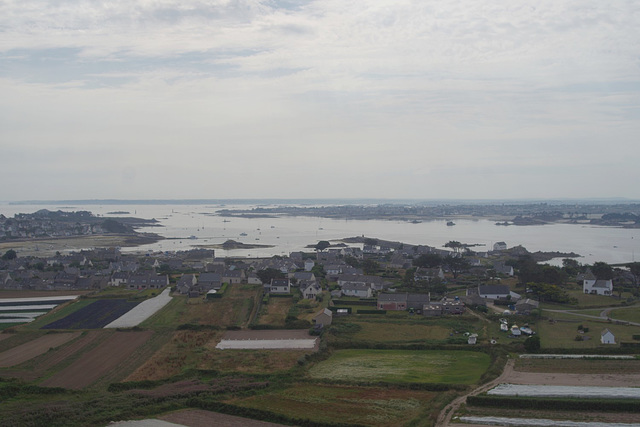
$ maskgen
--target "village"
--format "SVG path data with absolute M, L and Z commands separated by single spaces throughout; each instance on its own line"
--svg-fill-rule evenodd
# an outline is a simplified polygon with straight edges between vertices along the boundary
M 202 248 L 171 252 L 124 253 L 118 248 L 97 248 L 47 256 L 25 255 L 8 249 L 0 260 L 0 369 L 0 386 L 37 387 L 11 396 L 14 409 L 24 395 L 37 400 L 42 393 L 63 393 L 67 389 L 99 394 L 107 402 L 119 400 L 117 412 L 128 418 L 154 413 L 160 419 L 188 424 L 195 410 L 206 410 L 207 423 L 215 423 L 221 413 L 289 424 L 318 422 L 322 425 L 443 425 L 486 414 L 483 405 L 493 405 L 505 414 L 518 416 L 502 398 L 485 394 L 501 381 L 525 384 L 573 384 L 572 372 L 611 370 L 606 381 L 582 375 L 581 381 L 596 386 L 633 383 L 640 374 L 635 355 L 640 337 L 640 321 L 637 317 L 638 266 L 582 265 L 573 258 L 564 258 L 560 268 L 536 261 L 550 254 L 530 253 L 524 248 L 497 241 L 489 251 L 476 251 L 474 246 L 452 240 L 439 248 L 360 236 L 310 244 L 307 250 L 266 258 L 216 257 L 215 250 Z M 572 366 L 557 362 L 566 373 L 534 376 L 528 371 L 551 369 L 545 359 L 518 358 L 545 352 L 629 358 L 618 362 L 631 372 L 621 377 L 609 362 L 574 361 Z M 386 401 L 422 402 L 406 413 L 390 411 L 369 400 L 382 392 Z M 333 415 L 312 410 L 295 394 L 319 399 L 340 409 Z M 330 390 L 361 394 L 366 410 L 355 410 L 348 399 L 326 394 Z M 105 415 L 99 411 L 91 419 L 79 415 L 71 425 L 102 424 Z M 137 411 L 119 401 L 121 393 L 133 393 L 140 400 Z M 629 408 L 612 404 L 592 417 L 611 421 L 608 408 Z M 576 415 L 568 406 L 559 408 L 555 415 L 570 419 Z M 45 404 L 35 411 L 36 417 L 51 417 Z M 13 411 L 16 426 L 24 422 L 25 413 Z M 271 386 L 263 379 L 268 378 L 280 386 Z M 625 409 L 614 419 L 625 419 Z M 183 408 L 174 414 L 168 407 Z M 87 376 L 86 364 L 94 364 Z M 416 388 L 409 395 L 404 387 Z

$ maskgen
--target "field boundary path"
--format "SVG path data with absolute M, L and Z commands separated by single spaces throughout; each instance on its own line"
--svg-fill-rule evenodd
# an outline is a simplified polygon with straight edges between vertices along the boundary
M 613 322 L 631 325 L 636 326 L 640 326 L 640 323 L 617 319 L 607 317 L 612 310 L 620 308 L 640 308 L 640 306 L 635 306 L 621 307 L 612 307 L 604 308 L 599 316 L 578 313 L 580 311 L 572 310 L 541 309 L 544 311 L 554 313 L 560 313 L 572 315 L 580 317 L 595 319 L 600 320 L 609 320 Z
M 461 404 L 465 402 L 467 397 L 479 394 L 488 390 L 505 381 L 512 374 L 514 369 L 515 359 L 508 359 L 502 373 L 499 377 L 474 389 L 468 393 L 453 400 L 453 401 L 443 408 L 438 417 L 436 423 L 436 427 L 444 427 L 449 426 L 453 415 L 459 408 Z

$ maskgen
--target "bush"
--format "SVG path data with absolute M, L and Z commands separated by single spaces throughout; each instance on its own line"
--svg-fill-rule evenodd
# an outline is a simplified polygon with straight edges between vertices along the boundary
M 524 346 L 526 351 L 530 353 L 537 353 L 540 349 L 541 348 L 540 337 L 536 335 L 535 335 L 528 337 L 524 342 Z

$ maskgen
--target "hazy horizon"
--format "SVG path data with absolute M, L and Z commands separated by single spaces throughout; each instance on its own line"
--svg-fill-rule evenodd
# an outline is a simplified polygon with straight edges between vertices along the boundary
M 120 205 L 151 204 L 288 204 L 315 204 L 319 203 L 336 204 L 340 203 L 353 205 L 364 204 L 454 204 L 460 205 L 465 204 L 538 204 L 542 203 L 555 204 L 633 204 L 640 203 L 640 199 L 616 198 L 594 198 L 572 199 L 568 198 L 546 199 L 430 199 L 408 198 L 247 198 L 229 199 L 225 198 L 213 199 L 96 199 L 52 200 L 0 200 L 0 204 L 11 205 L 38 205 L 71 204 L 85 205 L 92 204 Z
M 276 198 L 466 200 L 640 198 L 638 159 L 640 155 L 640 5 L 633 1 L 542 0 L 534 3 L 493 1 L 413 2 L 373 0 L 351 3 L 332 0 L 215 0 L 99 3 L 82 0 L 37 0 L 0 3 L 0 145 L 1 200 L 156 199 L 272 199 Z

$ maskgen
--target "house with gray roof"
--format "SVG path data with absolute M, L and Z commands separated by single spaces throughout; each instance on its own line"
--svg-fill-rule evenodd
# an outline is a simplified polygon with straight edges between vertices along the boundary
M 371 298 L 373 294 L 372 288 L 368 285 L 363 283 L 357 283 L 347 282 L 342 285 L 341 289 L 344 296 L 351 296 L 361 298 Z

